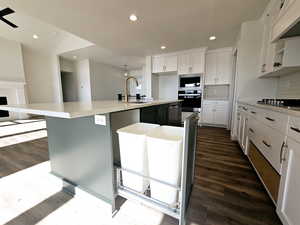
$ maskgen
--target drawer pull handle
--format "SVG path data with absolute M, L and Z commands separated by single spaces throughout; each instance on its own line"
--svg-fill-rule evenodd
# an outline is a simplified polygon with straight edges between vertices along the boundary
M 264 118 L 270 121 L 274 122 L 275 120 L 269 117 L 266 117 Z
M 280 155 L 280 163 L 281 163 L 286 160 L 285 156 L 283 157 L 284 150 L 286 147 L 286 143 L 283 141 L 281 148 Z
M 300 129 L 294 127 L 290 127 L 290 129 L 298 133 L 300 133 Z
M 253 129 L 251 128 L 249 128 L 249 131 L 253 133 L 255 133 Z
M 246 112 L 248 109 L 249 108 L 243 107 L 243 108 Z
M 255 111 L 251 111 L 252 114 L 256 114 L 256 112 Z
M 267 143 L 267 142 L 263 140 L 262 143 L 269 148 L 271 147 L 271 145 Z

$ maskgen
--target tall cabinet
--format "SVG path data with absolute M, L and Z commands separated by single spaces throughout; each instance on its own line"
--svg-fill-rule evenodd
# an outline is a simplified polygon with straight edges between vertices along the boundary
M 224 127 L 228 127 L 229 121 L 229 113 L 231 94 L 231 89 L 233 65 L 233 48 L 224 48 L 210 51 L 206 53 L 204 81 L 203 101 L 202 108 L 202 123 L 206 125 L 220 126 Z

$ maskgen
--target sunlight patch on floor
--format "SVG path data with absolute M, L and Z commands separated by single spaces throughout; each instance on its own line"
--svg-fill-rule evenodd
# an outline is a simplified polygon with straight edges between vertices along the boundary
M 28 133 L 11 136 L 2 138 L 0 138 L 0 148 L 16 144 L 32 141 L 38 139 L 47 137 L 47 132 L 46 130 L 42 130 L 40 131 L 36 131 Z M 1 148 L 0 150 L 1 152 Z
M 46 122 L 44 121 L 39 121 L 41 122 L 36 122 L 30 123 L 20 124 L 9 126 L 0 127 L 0 137 L 4 137 L 5 136 L 17 134 L 27 132 L 43 129 L 47 128 L 46 127 Z
M 0 224 L 4 224 L 34 206 L 61 190 L 62 181 L 57 178 L 49 173 L 50 171 L 50 162 L 45 162 L 32 167 L 10 175 L 2 178 L 0 180 Z
M 68 201 L 38 222 L 37 225 L 59 225 L 63 224 L 82 225 L 160 225 L 163 218 L 163 214 L 157 211 L 134 202 L 126 201 L 116 215 L 112 218 L 111 212 L 107 206 L 107 204 L 83 191 L 78 191 L 76 196 Z M 26 211 L 30 209 L 56 193 L 61 190 L 62 185 L 61 180 L 50 174 L 50 165 L 48 161 L 35 166 L 0 179 L 0 224 L 4 224 L 16 218 Z
M 41 121 L 43 119 L 24 119 L 22 120 L 14 120 L 14 122 L 21 123 L 28 123 Z

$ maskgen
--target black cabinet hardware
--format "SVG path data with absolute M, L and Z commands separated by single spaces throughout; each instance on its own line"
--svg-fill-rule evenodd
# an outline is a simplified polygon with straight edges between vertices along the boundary
M 252 114 L 256 114 L 256 112 L 255 111 L 251 111 Z
M 262 143 L 269 148 L 271 147 L 271 145 L 267 143 L 267 142 L 263 140 Z
M 290 127 L 290 129 L 298 133 L 300 133 L 300 129 L 298 128 Z
M 255 133 L 253 129 L 251 128 L 249 128 L 249 131 L 253 133 Z
M 283 158 L 283 153 L 286 146 L 285 142 L 283 141 L 280 152 L 280 163 L 281 163 L 286 160 L 284 156 Z
M 266 117 L 264 118 L 270 121 L 274 122 L 275 120 L 269 117 Z

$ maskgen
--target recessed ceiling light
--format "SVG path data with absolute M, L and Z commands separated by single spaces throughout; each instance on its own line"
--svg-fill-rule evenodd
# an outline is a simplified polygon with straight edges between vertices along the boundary
M 38 39 L 40 37 L 38 35 L 34 34 L 33 37 L 34 39 Z
M 166 46 L 161 46 L 162 51 L 163 50 L 166 49 Z
M 131 14 L 129 18 L 130 20 L 134 22 L 135 20 L 136 22 L 138 18 L 137 17 L 135 14 Z
M 77 55 L 76 57 L 74 54 L 73 59 L 77 59 Z
M 208 40 L 216 40 L 216 36 L 212 36 L 208 38 L 210 39 Z

